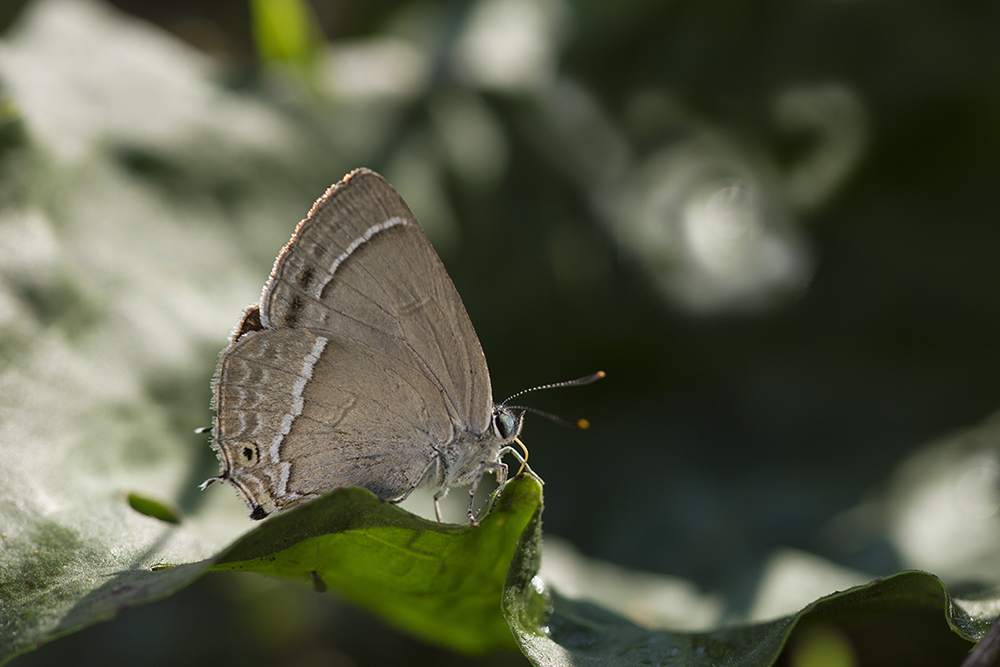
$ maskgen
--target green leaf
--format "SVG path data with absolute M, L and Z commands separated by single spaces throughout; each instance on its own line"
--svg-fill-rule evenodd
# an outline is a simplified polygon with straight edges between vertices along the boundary
M 262 527 L 245 536 L 218 558 L 214 569 L 253 571 L 306 583 L 353 600 L 401 628 L 428 641 L 468 653 L 514 648 L 511 633 L 500 612 L 500 600 L 505 578 L 519 537 L 531 518 L 541 512 L 541 487 L 535 479 L 527 476 L 509 482 L 494 509 L 478 527 L 446 525 L 416 517 L 360 489 L 344 489 L 268 520 Z
M 140 513 L 168 523 L 179 524 L 181 520 L 179 511 L 168 503 L 149 498 L 137 493 L 129 493 L 127 497 L 130 506 Z

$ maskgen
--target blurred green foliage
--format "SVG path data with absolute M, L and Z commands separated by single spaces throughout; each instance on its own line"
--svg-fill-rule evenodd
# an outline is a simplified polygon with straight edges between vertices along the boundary
M 308 4 L 302 0 L 254 0 L 250 3 L 254 30 L 254 39 L 262 61 L 269 64 L 286 63 L 307 70 L 312 66 L 319 47 L 319 35 Z

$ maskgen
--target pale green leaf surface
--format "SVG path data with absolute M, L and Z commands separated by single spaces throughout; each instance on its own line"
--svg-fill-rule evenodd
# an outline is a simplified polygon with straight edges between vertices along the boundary
M 208 559 L 253 526 L 235 494 L 198 492 L 198 484 L 219 469 L 205 437 L 192 432 L 209 421 L 209 383 L 216 355 L 243 306 L 257 295 L 270 260 L 254 261 L 252 252 L 233 243 L 232 219 L 240 220 L 255 242 L 278 248 L 310 199 L 293 195 L 283 178 L 270 178 L 264 188 L 257 181 L 285 159 L 281 152 L 299 142 L 292 127 L 260 105 L 228 95 L 209 81 L 207 63 L 178 43 L 145 26 L 86 2 L 49 2 L 33 6 L 0 45 L 0 88 L 5 96 L 0 163 L 0 527 L 0 659 L 178 589 L 205 571 Z M 149 568 L 162 563 L 191 564 L 154 574 Z M 288 179 L 298 172 L 286 163 Z M 227 193 L 244 193 L 227 202 Z

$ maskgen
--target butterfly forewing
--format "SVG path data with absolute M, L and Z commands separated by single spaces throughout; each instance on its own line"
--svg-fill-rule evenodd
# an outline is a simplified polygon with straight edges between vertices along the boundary
M 266 327 L 314 328 L 334 332 L 382 351 L 404 363 L 420 366 L 439 386 L 453 418 L 480 432 L 487 429 L 492 407 L 491 387 L 484 354 L 460 297 L 437 254 L 404 201 L 384 179 L 369 170 L 358 170 L 333 187 L 316 203 L 278 259 L 262 298 L 261 319 Z

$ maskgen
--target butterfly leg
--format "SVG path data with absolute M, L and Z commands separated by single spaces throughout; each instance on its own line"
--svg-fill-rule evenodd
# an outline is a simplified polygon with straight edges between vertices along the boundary
M 484 461 L 479 464 L 475 473 L 474 480 L 470 486 L 469 498 L 469 502 L 467 510 L 467 515 L 471 526 L 476 526 L 480 522 L 475 518 L 474 507 L 474 503 L 475 495 L 483 476 L 485 473 L 486 462 Z
M 443 489 L 434 495 L 434 503 L 436 518 L 439 523 L 443 523 L 443 519 L 439 502 L 442 497 L 446 494 L 447 489 Z M 398 504 L 406 500 L 416 487 L 414 486 L 409 489 L 405 494 L 400 497 L 388 500 L 389 504 Z
M 470 489 L 469 503 L 467 513 L 469 519 L 470 525 L 475 526 L 480 522 L 475 518 L 474 505 L 475 495 L 484 476 L 491 472 L 496 472 L 499 481 L 502 473 L 503 480 L 507 479 L 507 466 L 501 461 L 490 462 L 482 461 L 477 467 Z M 494 508 L 496 500 L 494 500 L 487 511 L 487 515 Z M 501 481 L 500 488 L 504 485 Z
M 495 472 L 497 477 L 498 487 L 495 493 L 492 501 L 486 513 L 492 512 L 499 500 L 509 476 L 509 469 L 506 464 L 499 460 L 498 461 L 488 465 L 488 471 Z
M 500 459 L 507 454 L 513 455 L 523 467 L 525 471 L 537 480 L 540 484 L 544 485 L 544 482 L 537 473 L 534 472 L 527 463 L 526 459 L 518 450 L 511 446 L 506 446 L 500 449 L 499 454 Z
M 443 518 L 439 502 L 442 497 L 446 494 L 447 489 L 443 489 L 434 495 L 434 503 L 436 518 L 439 523 L 443 523 Z
M 412 484 L 402 495 L 396 498 L 388 500 L 391 504 L 399 504 L 408 498 L 413 491 L 421 485 L 425 481 L 433 467 L 439 464 L 439 457 L 435 456 L 428 463 L 419 477 L 417 482 Z M 435 494 L 434 499 L 436 518 L 439 523 L 443 523 L 442 515 L 439 503 L 440 499 L 446 495 L 448 489 L 441 489 Z

